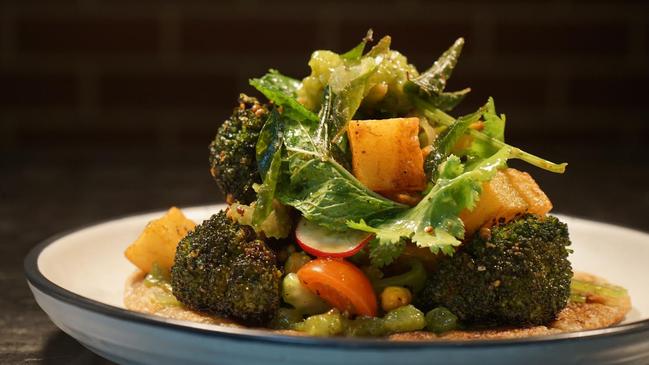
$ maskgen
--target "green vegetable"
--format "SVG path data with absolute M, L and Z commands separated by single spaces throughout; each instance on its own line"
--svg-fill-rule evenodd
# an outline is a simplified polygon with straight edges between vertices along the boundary
M 302 284 L 296 273 L 289 273 L 284 278 L 282 284 L 282 295 L 284 302 L 291 305 L 299 311 L 305 314 L 318 314 L 323 313 L 330 309 L 330 306 L 314 293 L 313 293 Z
M 260 224 L 256 224 L 252 221 L 256 210 L 256 202 L 253 202 L 250 206 L 237 203 L 232 203 L 229 208 L 227 213 L 228 217 L 239 224 L 252 227 L 258 235 L 265 237 L 270 237 L 280 239 L 288 237 L 292 231 L 293 221 L 288 207 L 279 203 L 277 200 L 273 200 L 271 210 L 267 217 Z
M 170 273 L 160 268 L 161 267 L 156 262 L 152 266 L 151 270 L 145 277 L 143 282 L 146 287 L 156 287 L 161 289 L 160 291 L 156 291 L 154 295 L 155 300 L 160 304 L 168 306 L 181 306 L 180 302 L 173 296 L 170 281 Z
M 470 88 L 466 88 L 461 90 L 452 92 L 444 92 L 437 96 L 429 98 L 429 102 L 434 106 L 439 109 L 447 112 L 452 110 L 463 101 L 466 96 L 471 90 Z
M 170 274 L 161 268 L 157 263 L 153 263 L 150 272 L 145 276 L 144 281 L 145 286 L 150 287 L 157 286 L 162 287 L 166 289 L 172 289 L 169 283 L 170 279 Z
M 464 323 L 475 324 L 520 325 L 542 325 L 552 321 L 558 312 L 566 306 L 570 291 L 572 271 L 568 258 L 570 242 L 566 225 L 553 216 L 543 217 L 527 215 L 508 223 L 492 227 L 490 236 L 477 235 L 451 257 L 442 257 L 437 264 L 437 270 L 431 273 L 425 288 L 415 299 L 415 305 L 427 311 L 439 306 L 445 306 Z
M 307 219 L 331 230 L 340 231 L 350 228 L 375 233 L 377 237 L 368 245 L 371 262 L 377 266 L 388 265 L 403 252 L 406 240 L 413 240 L 418 246 L 451 255 L 464 237 L 464 228 L 459 216 L 460 212 L 474 207 L 481 191 L 482 184 L 492 178 L 497 169 L 504 168 L 508 158 L 520 158 L 549 170 L 562 171 L 566 165 L 555 165 L 504 143 L 504 116 L 497 116 L 492 98 L 477 112 L 456 120 L 442 111 L 452 107 L 469 91 L 445 92 L 445 85 L 455 66 L 463 45 L 461 38 L 443 54 L 428 71 L 420 75 L 400 53 L 390 50 L 391 38 L 385 36 L 363 56 L 369 36 L 356 47 L 342 56 L 330 51 L 315 51 L 310 60 L 311 74 L 300 83 L 274 71 L 252 83 L 276 103 L 284 108 L 283 114 L 272 116 L 260 139 L 257 158 L 265 182 L 259 189 L 259 210 L 253 220 L 258 224 L 270 211 L 270 202 L 276 200 L 282 204 L 294 207 Z M 345 132 L 348 121 L 359 115 L 403 115 L 414 108 L 422 118 L 428 142 L 440 127 L 448 129 L 436 142 L 426 163 L 431 181 L 420 203 L 411 208 L 390 200 L 368 189 L 349 172 L 349 148 Z M 481 118 L 483 125 L 482 133 L 468 126 Z M 468 134 L 470 142 L 468 146 L 456 143 Z M 317 118 L 307 108 L 314 110 L 320 108 Z M 297 106 L 298 100 L 307 107 Z
M 387 334 L 387 330 L 385 326 L 383 318 L 373 317 L 358 317 L 353 320 L 347 321 L 345 329 L 345 335 L 351 337 L 378 337 L 383 336 Z
M 407 305 L 395 309 L 388 312 L 383 319 L 386 330 L 391 333 L 407 332 L 420 330 L 424 328 L 426 325 L 425 317 L 423 313 L 412 305 Z
M 515 158 L 520 159 L 535 166 L 548 171 L 558 173 L 564 173 L 567 163 L 558 164 L 548 161 L 506 144 L 498 139 L 489 136 L 479 131 L 472 129 L 467 129 L 467 133 L 476 140 L 485 143 L 487 143 L 498 149 L 506 148 L 510 149 L 510 158 Z M 430 103 L 414 95 L 413 100 L 415 105 L 421 113 L 428 118 L 448 127 L 452 126 L 456 121 L 455 119 Z
M 481 113 L 479 111 L 459 118 L 434 141 L 432 150 L 426 158 L 424 165 L 425 170 L 433 182 L 437 181 L 439 169 L 440 165 L 452 154 L 454 147 L 460 139 L 460 138 L 464 136 L 467 130 L 472 123 L 477 122 L 480 118 Z
M 269 322 L 268 327 L 272 329 L 279 330 L 286 330 L 293 329 L 295 325 L 303 320 L 303 316 L 301 312 L 296 309 L 283 308 L 279 308 L 273 319 Z
M 349 51 L 341 55 L 341 58 L 347 61 L 356 61 L 360 60 L 365 49 L 367 43 L 372 41 L 373 31 L 372 29 L 369 29 L 366 35 L 359 44 Z
M 173 293 L 179 301 L 189 308 L 231 318 L 250 325 L 261 325 L 266 323 L 275 315 L 280 303 L 280 284 L 281 272 L 276 265 L 275 254 L 268 248 L 263 240 L 258 239 L 253 229 L 231 221 L 224 212 L 220 211 L 198 226 L 179 242 L 171 275 L 171 282 Z
M 226 197 L 228 204 L 238 201 L 244 204 L 249 204 L 255 200 L 255 192 L 252 185 L 262 182 L 257 168 L 255 146 L 265 121 L 268 109 L 254 98 L 241 94 L 239 98 L 240 107 L 235 108 L 231 117 L 223 122 L 209 148 L 210 171 L 215 181 Z
M 438 307 L 431 310 L 425 315 L 426 325 L 427 330 L 438 334 L 453 330 L 457 328 L 458 324 L 458 318 L 450 311 L 444 307 Z
M 574 302 L 587 302 L 591 296 L 597 296 L 597 301 L 605 305 L 616 306 L 622 305 L 627 299 L 628 294 L 625 288 L 607 283 L 595 283 L 572 278 L 570 286 L 571 292 L 570 300 Z
M 317 116 L 302 105 L 296 100 L 297 91 L 301 86 L 301 82 L 281 74 L 276 70 L 271 70 L 261 78 L 249 80 L 250 85 L 254 87 L 277 105 L 284 108 L 283 114 L 290 118 L 301 120 L 309 120 L 314 122 L 318 120 Z
M 306 219 L 330 229 L 337 231 L 346 230 L 345 222 L 349 219 L 358 219 L 400 209 L 405 209 L 404 205 L 392 201 L 370 190 L 366 187 L 328 154 L 330 145 L 326 141 L 324 136 L 328 127 L 322 127 L 330 121 L 324 117 L 318 126 L 307 125 L 299 121 L 287 120 L 284 129 L 284 143 L 287 154 L 284 161 L 288 175 L 286 184 L 282 184 L 278 197 L 283 204 L 289 205 L 299 210 Z M 319 133 L 320 137 L 316 139 L 316 131 L 324 131 Z
M 252 220 L 253 226 L 259 228 L 268 217 L 273 209 L 273 202 L 275 198 L 278 182 L 280 175 L 282 152 L 282 123 L 279 113 L 275 110 L 273 110 L 261 131 L 256 146 L 256 157 L 263 182 L 257 190 L 257 196 L 255 209 L 253 213 Z
M 311 69 L 311 74 L 302 81 L 302 87 L 298 92 L 298 99 L 311 110 L 316 110 L 321 107 L 322 95 L 327 86 L 331 87 L 336 94 L 341 90 L 338 86 L 349 84 L 349 75 L 354 75 L 372 65 L 373 71 L 362 84 L 362 90 L 358 84 L 356 91 L 362 91 L 362 99 L 373 90 L 382 90 L 371 97 L 365 98 L 362 102 L 363 109 L 370 112 L 397 114 L 406 112 L 412 108 L 412 104 L 404 92 L 403 88 L 409 77 L 413 77 L 418 75 L 416 68 L 408 63 L 406 58 L 398 52 L 390 49 L 391 38 L 387 36 L 382 39 L 369 51 L 365 55 L 361 55 L 369 38 L 367 37 L 354 49 L 342 55 L 329 51 L 317 51 L 313 53 L 309 62 Z M 361 100 L 357 101 L 361 105 Z
M 303 252 L 294 252 L 290 254 L 285 263 L 285 273 L 296 273 L 304 265 L 313 259 Z
M 445 111 L 449 111 L 455 108 L 471 90 L 468 88 L 459 91 L 451 92 L 444 92 L 446 84 L 452 73 L 456 65 L 464 44 L 464 38 L 459 38 L 455 42 L 447 51 L 445 51 L 427 71 L 407 82 L 405 88 L 408 92 L 417 94 L 424 99 L 437 108 Z
M 464 209 L 470 209 L 474 207 L 481 191 L 482 183 L 491 179 L 497 170 L 504 167 L 510 151 L 506 147 L 478 165 L 472 170 L 465 172 L 459 159 L 452 155 L 442 166 L 438 182 L 423 199 L 414 207 L 388 219 L 369 224 L 362 220 L 358 222 L 348 221 L 347 225 L 354 229 L 375 233 L 379 246 L 390 246 L 399 245 L 403 238 L 409 238 L 420 247 L 429 247 L 433 253 L 442 252 L 450 255 L 459 244 L 464 236 L 464 226 L 458 215 Z M 373 258 L 373 264 L 379 266 L 390 262 L 402 252 L 381 252 L 392 257 Z
M 420 91 L 429 95 L 439 95 L 444 91 L 447 81 L 450 77 L 456 65 L 464 44 L 464 38 L 458 38 L 452 46 L 441 55 L 438 59 L 428 70 L 417 77 L 411 80 L 412 84 L 418 86 Z
M 296 330 L 305 332 L 311 335 L 320 336 L 330 336 L 341 335 L 357 337 L 378 337 L 393 333 L 406 332 L 420 330 L 425 328 L 426 322 L 424 314 L 412 305 L 408 305 L 400 307 L 389 312 L 383 318 L 373 317 L 358 317 L 352 320 L 347 319 L 342 316 L 339 311 L 335 309 L 323 314 L 309 316 L 304 321 L 292 326 Z
M 422 290 L 425 284 L 427 276 L 427 273 L 422 263 L 416 259 L 412 259 L 408 261 L 410 268 L 407 272 L 402 274 L 383 278 L 375 280 L 372 283 L 375 291 L 379 293 L 388 286 L 400 286 L 407 287 L 412 290 L 412 292 L 416 294 Z
M 345 329 L 345 320 L 338 310 L 335 309 L 323 314 L 314 315 L 295 325 L 294 329 L 308 334 L 314 336 L 333 336 L 342 334 Z

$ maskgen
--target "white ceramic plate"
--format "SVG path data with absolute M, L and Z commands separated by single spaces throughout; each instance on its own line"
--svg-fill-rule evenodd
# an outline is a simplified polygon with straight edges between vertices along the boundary
M 35 247 L 25 260 L 26 276 L 37 302 L 57 326 L 93 351 L 118 363 L 147 364 L 267 364 L 272 363 L 291 364 L 358 363 L 373 364 L 520 364 L 581 363 L 596 364 L 649 363 L 649 294 L 646 287 L 649 274 L 649 234 L 611 225 L 569 217 L 561 217 L 569 226 L 575 252 L 571 257 L 576 270 L 595 273 L 628 288 L 633 302 L 633 310 L 623 324 L 605 329 L 524 339 L 441 343 L 401 342 L 397 343 L 378 339 L 318 338 L 286 336 L 258 330 L 237 329 L 171 320 L 126 310 L 122 302 L 124 283 L 135 268 L 123 257 L 123 251 L 137 236 L 148 221 L 160 216 L 163 211 L 118 219 L 95 225 L 53 238 Z M 188 217 L 200 222 L 223 206 L 205 206 L 184 209 Z

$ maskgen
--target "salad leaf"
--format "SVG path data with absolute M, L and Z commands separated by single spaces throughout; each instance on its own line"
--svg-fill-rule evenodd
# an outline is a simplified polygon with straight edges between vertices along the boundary
M 334 70 L 324 93 L 318 124 L 304 123 L 300 119 L 287 118 L 284 127 L 284 143 L 287 153 L 284 162 L 289 175 L 287 186 L 283 186 L 279 195 L 281 203 L 293 206 L 301 212 L 305 218 L 330 229 L 338 231 L 350 229 L 344 223 L 349 219 L 359 219 L 376 216 L 388 212 L 405 209 L 404 205 L 391 201 L 368 189 L 333 157 L 344 151 L 346 141 L 343 137 L 346 126 L 356 112 L 366 92 L 373 86 L 368 80 L 375 71 L 380 60 L 370 57 L 363 57 L 357 64 L 337 66 Z
M 371 48 L 365 56 L 366 57 L 375 57 L 387 54 L 389 52 L 391 43 L 391 37 L 386 35 L 377 42 L 378 43 Z
M 256 146 L 256 159 L 259 172 L 263 179 L 270 167 L 273 158 L 277 151 L 280 149 L 283 142 L 283 125 L 284 121 L 276 109 L 273 109 L 259 134 Z
M 556 173 L 564 173 L 567 163 L 563 163 L 557 164 L 526 152 L 518 148 L 509 145 L 498 139 L 481 132 L 474 129 L 468 128 L 466 133 L 476 140 L 491 144 L 494 148 L 501 149 L 505 147 L 510 148 L 510 158 L 520 159 L 530 164 L 545 170 Z M 448 127 L 452 126 L 457 120 L 436 107 L 429 102 L 417 96 L 413 96 L 413 101 L 419 112 L 423 114 L 426 118 L 433 120 Z
M 276 70 L 271 69 L 268 73 L 260 78 L 249 80 L 250 85 L 254 87 L 277 105 L 284 108 L 283 113 L 289 117 L 301 120 L 309 120 L 315 122 L 319 121 L 317 115 L 299 103 L 296 99 L 297 91 L 301 84 L 299 81 L 281 74 Z
M 452 73 L 456 65 L 464 44 L 464 38 L 458 38 L 452 46 L 442 54 L 428 70 L 420 75 L 408 81 L 405 86 L 405 91 L 423 98 L 436 108 L 445 111 L 450 111 L 458 105 L 471 90 L 469 87 L 458 91 L 450 92 L 444 92 L 446 84 Z
M 345 53 L 341 55 L 341 58 L 347 61 L 359 61 L 362 56 L 365 49 L 367 43 L 372 41 L 373 31 L 372 29 L 369 29 L 366 35 L 359 44 L 352 49 Z
M 380 238 L 375 238 L 368 244 L 370 261 L 374 266 L 379 267 L 387 266 L 400 256 L 405 248 L 405 240 L 399 237 L 384 236 Z
M 252 224 L 256 227 L 260 227 L 273 210 L 273 201 L 275 197 L 278 181 L 280 177 L 280 173 L 282 157 L 283 131 L 282 133 L 283 124 L 280 116 L 275 108 L 271 113 L 260 134 L 256 147 L 257 160 L 260 173 L 262 177 L 262 183 L 257 190 L 257 198 L 255 208 L 252 217 Z
M 319 115 L 321 122 L 316 134 L 316 141 L 322 145 L 328 153 L 329 149 L 329 143 L 333 142 L 339 144 L 340 140 L 346 129 L 347 123 L 351 120 L 358 109 L 365 95 L 375 85 L 369 82 L 370 77 L 377 69 L 378 63 L 372 58 L 364 58 L 358 65 L 352 66 L 339 66 L 332 75 L 328 85 L 323 94 L 323 101 L 321 110 Z M 343 151 L 344 147 L 339 146 Z
M 505 118 L 504 114 L 500 116 L 496 114 L 494 101 L 492 97 L 490 97 L 486 105 L 482 108 L 483 112 L 481 117 L 483 121 L 483 126 L 482 133 L 491 138 L 504 143 Z M 474 159 L 481 159 L 489 157 L 499 149 L 488 141 L 474 138 L 473 142 L 472 142 L 464 153 Z
M 367 223 L 363 220 L 357 222 L 350 220 L 346 223 L 350 228 L 375 233 L 380 245 L 399 245 L 400 240 L 409 238 L 420 247 L 429 247 L 433 253 L 441 252 L 451 255 L 454 251 L 454 247 L 459 245 L 464 235 L 464 225 L 458 214 L 465 209 L 473 209 L 478 199 L 482 189 L 482 183 L 491 179 L 499 169 L 504 167 L 510 152 L 510 148 L 503 148 L 495 154 L 481 163 L 471 170 L 465 171 L 460 159 L 456 156 L 450 156 L 440 168 L 440 175 L 437 183 L 423 199 L 414 207 L 382 221 Z M 390 262 L 392 258 L 388 257 L 382 257 L 374 260 L 378 263 L 382 262 Z
M 461 90 L 452 92 L 444 92 L 437 96 L 430 98 L 430 103 L 437 108 L 447 112 L 452 110 L 458 105 L 462 102 L 465 97 L 471 90 L 470 88 L 466 88 Z
M 459 118 L 449 127 L 434 141 L 432 150 L 426 159 L 424 168 L 431 179 L 434 183 L 438 177 L 439 167 L 451 154 L 458 141 L 463 137 L 471 124 L 477 122 L 482 114 L 480 110 L 473 113 Z
M 284 141 L 287 154 L 284 160 L 289 175 L 287 183 L 282 185 L 278 195 L 280 201 L 284 204 L 292 206 L 299 210 L 305 218 L 330 229 L 337 231 L 350 229 L 344 223 L 349 219 L 359 219 L 406 208 L 405 206 L 385 198 L 373 192 L 366 187 L 330 156 L 326 154 L 322 146 L 317 144 L 314 138 L 316 127 L 305 125 L 302 121 L 288 120 L 285 126 Z
M 338 168 L 337 163 L 331 160 L 323 161 L 316 159 L 311 159 L 301 164 L 291 176 L 291 182 L 288 190 L 283 191 L 280 196 L 281 202 L 294 207 L 300 211 L 304 217 L 311 221 L 335 231 L 348 230 L 344 223 L 349 219 L 357 219 L 395 210 L 402 209 L 401 205 L 371 193 L 367 188 L 359 185 L 342 171 L 342 167 Z
M 461 53 L 464 43 L 464 38 L 458 38 L 452 46 L 442 54 L 432 66 L 426 71 L 417 77 L 411 80 L 412 84 L 417 85 L 420 91 L 430 96 L 435 95 L 441 95 L 445 88 L 447 80 L 449 79 Z

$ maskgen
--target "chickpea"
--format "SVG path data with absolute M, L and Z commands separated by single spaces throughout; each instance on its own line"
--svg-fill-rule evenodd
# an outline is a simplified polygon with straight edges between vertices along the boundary
M 387 312 L 400 307 L 410 304 L 412 300 L 412 295 L 409 289 L 404 287 L 396 286 L 390 286 L 385 288 L 382 292 L 380 296 L 381 300 L 381 305 L 383 310 Z

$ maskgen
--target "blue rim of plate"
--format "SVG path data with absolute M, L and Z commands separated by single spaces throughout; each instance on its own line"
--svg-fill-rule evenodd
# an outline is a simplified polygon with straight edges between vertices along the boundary
M 48 280 L 38 269 L 38 259 L 43 250 L 53 243 L 73 233 L 98 225 L 116 220 L 129 218 L 156 212 L 156 211 L 125 215 L 88 224 L 54 235 L 32 248 L 24 260 L 24 270 L 27 281 L 43 293 L 73 306 L 113 318 L 168 330 L 243 341 L 268 343 L 280 345 L 326 348 L 370 349 L 385 350 L 408 350 L 422 348 L 491 347 L 525 346 L 572 341 L 582 341 L 611 338 L 642 333 L 649 335 L 649 319 L 592 330 L 510 339 L 470 340 L 460 341 L 394 341 L 378 338 L 362 338 L 336 337 L 328 338 L 308 336 L 298 336 L 269 332 L 268 330 L 248 328 L 237 328 L 214 325 L 207 325 L 136 312 L 102 303 L 67 290 Z M 613 225 L 620 228 L 631 229 L 623 226 Z M 588 221 L 611 225 L 605 222 Z

